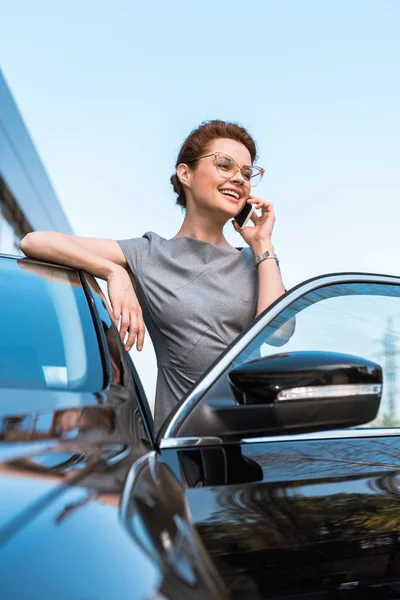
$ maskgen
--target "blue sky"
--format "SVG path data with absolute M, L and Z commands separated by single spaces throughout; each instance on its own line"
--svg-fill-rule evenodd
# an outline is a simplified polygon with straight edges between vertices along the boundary
M 186 135 L 204 119 L 221 118 L 241 122 L 254 135 L 259 147 L 259 164 L 267 169 L 256 195 L 274 202 L 277 219 L 274 240 L 287 288 L 319 273 L 353 270 L 399 274 L 400 168 L 400 3 L 396 0 L 278 0 L 256 0 L 248 4 L 233 1 L 171 2 L 100 1 L 0 0 L 1 35 L 0 44 L 1 66 L 73 228 L 79 235 L 119 238 L 137 237 L 150 230 L 169 238 L 177 232 L 182 218 L 169 182 L 179 147 Z M 231 243 L 240 245 L 240 237 L 228 226 L 226 235 Z M 153 358 L 146 354 L 138 360 L 147 366 Z

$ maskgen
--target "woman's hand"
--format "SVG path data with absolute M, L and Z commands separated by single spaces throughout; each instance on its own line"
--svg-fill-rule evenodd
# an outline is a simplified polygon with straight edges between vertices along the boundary
M 123 343 L 127 334 L 129 335 L 125 343 L 125 348 L 127 352 L 132 348 L 136 341 L 137 350 L 142 351 L 144 340 L 145 328 L 141 308 L 128 273 L 124 268 L 116 265 L 116 266 L 107 278 L 108 294 L 112 308 L 112 315 L 117 328 L 119 325 L 119 334 Z
M 272 204 L 250 195 L 247 202 L 254 205 L 256 209 L 261 209 L 261 215 L 259 216 L 254 213 L 250 217 L 254 225 L 254 226 L 247 226 L 242 229 L 239 226 L 236 221 L 232 221 L 234 228 L 242 237 L 252 250 L 255 255 L 263 252 L 272 248 L 272 242 L 271 240 L 273 229 L 275 222 L 275 214 Z

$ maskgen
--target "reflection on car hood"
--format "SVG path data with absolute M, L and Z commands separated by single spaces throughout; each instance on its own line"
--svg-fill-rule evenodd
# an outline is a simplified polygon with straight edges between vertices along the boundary
M 97 501 L 106 495 L 108 501 L 117 507 L 127 473 L 133 461 L 146 450 L 140 440 L 129 440 L 123 427 L 120 412 L 126 410 L 126 403 L 100 403 L 95 394 L 74 393 L 61 391 L 4 389 L 0 390 L 0 507 L 0 545 L 69 488 L 80 489 L 80 493 L 86 494 L 90 502 Z
M 0 387 L 0 418 L 8 415 L 12 415 L 16 413 L 21 414 L 32 412 L 39 412 L 44 411 L 48 412 L 53 410 L 94 405 L 98 405 L 98 394 L 86 392 L 75 392 L 60 390 L 24 389 L 25 388 L 8 388 Z

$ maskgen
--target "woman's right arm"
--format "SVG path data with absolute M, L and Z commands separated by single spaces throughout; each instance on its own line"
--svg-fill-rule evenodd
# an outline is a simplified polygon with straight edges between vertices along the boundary
M 128 352 L 136 341 L 137 349 L 142 350 L 145 332 L 141 309 L 132 285 L 131 277 L 128 272 L 128 265 L 121 248 L 115 240 L 78 237 L 56 232 L 30 232 L 20 242 L 20 249 L 26 256 L 84 270 L 96 277 L 107 281 L 108 292 L 116 325 L 120 322 L 120 335 L 123 342 L 128 332 L 128 338 L 125 343 L 125 347 Z

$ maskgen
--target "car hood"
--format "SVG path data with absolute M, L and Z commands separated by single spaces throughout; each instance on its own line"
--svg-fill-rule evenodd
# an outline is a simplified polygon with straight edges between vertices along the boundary
M 119 514 L 120 501 L 127 474 L 131 466 L 147 449 L 144 443 L 133 444 L 124 431 L 120 413 L 124 406 L 123 399 L 109 403 L 95 394 L 1 389 L 0 394 L 0 569 L 3 590 L 7 590 L 6 597 L 46 597 L 150 598 L 155 591 L 160 577 L 158 568 L 134 541 L 121 522 Z
M 1 388 L 0 393 L 0 485 L 2 492 L 0 496 L 0 542 L 4 537 L 4 527 L 9 533 L 30 518 L 68 488 L 90 489 L 92 494 L 120 494 L 128 471 L 133 461 L 148 451 L 148 445 L 138 434 L 135 439 L 129 439 L 122 418 L 126 412 L 126 398 L 113 396 L 108 401 L 106 395 L 63 391 L 12 389 Z

